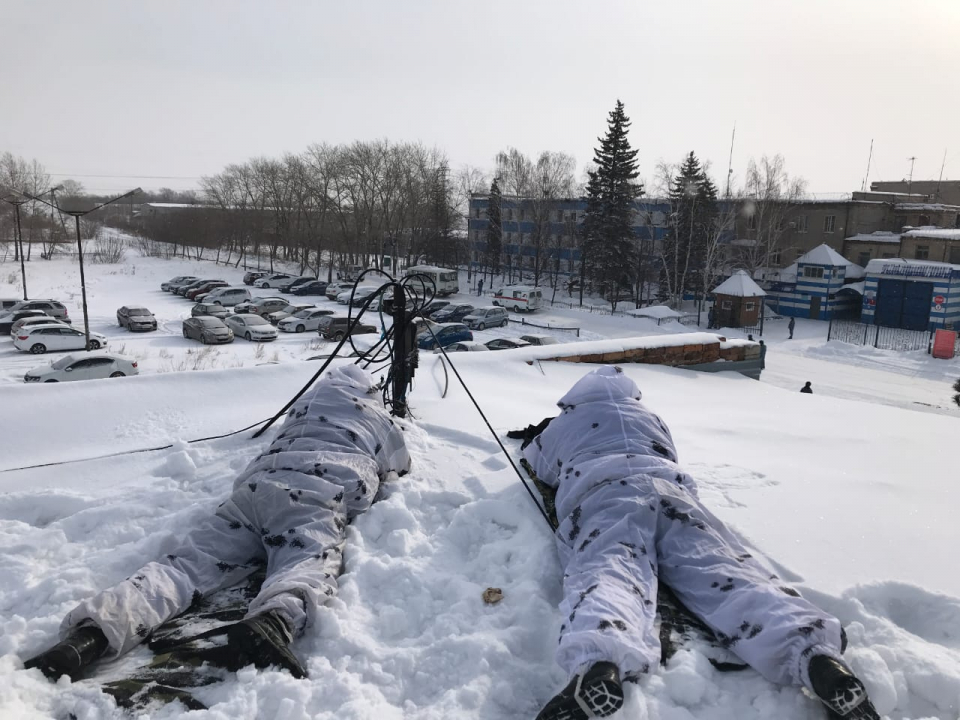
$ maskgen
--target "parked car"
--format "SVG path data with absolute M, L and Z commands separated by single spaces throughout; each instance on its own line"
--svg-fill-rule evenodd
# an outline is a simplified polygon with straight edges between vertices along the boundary
M 421 314 L 426 317 L 428 317 L 451 304 L 450 301 L 444 300 L 433 300 L 421 308 Z
M 455 342 L 474 340 L 472 332 L 462 323 L 445 323 L 434 329 L 434 333 L 426 333 L 420 336 L 418 340 L 418 348 L 426 350 L 431 350 L 439 346 L 446 346 Z
M 0 314 L 4 313 L 10 308 L 22 301 L 21 299 L 17 298 L 0 298 Z
M 506 327 L 508 323 L 508 316 L 505 308 L 488 306 L 477 308 L 463 318 L 462 322 L 472 329 L 481 330 L 491 327 Z
M 187 291 L 201 286 L 209 282 L 217 281 L 215 278 L 199 278 L 194 281 L 183 284 L 176 285 L 173 289 L 174 293 L 180 296 L 186 297 Z
M 270 273 L 267 271 L 248 271 L 244 274 L 242 282 L 246 285 L 252 285 L 257 280 L 264 277 Z
M 362 357 L 380 343 L 380 338 L 375 336 L 369 337 L 358 335 L 355 333 L 350 345 L 346 345 L 337 356 L 341 358 L 351 358 Z M 309 357 L 307 360 L 325 360 L 330 358 L 332 354 L 328 352 L 323 354 Z
M 429 317 L 435 321 L 440 323 L 455 322 L 460 322 L 465 317 L 475 310 L 475 306 L 468 304 L 451 304 L 441 309 Z
M 47 365 L 31 369 L 24 375 L 24 383 L 43 382 L 47 383 L 108 378 L 116 378 L 139 374 L 137 361 L 119 355 L 111 354 L 100 354 L 94 355 L 83 353 L 81 354 L 68 354 Z
M 230 315 L 230 311 L 222 306 L 211 303 L 204 302 L 195 304 L 191 310 L 191 317 L 202 317 L 207 316 L 222 319 Z
M 294 276 L 288 279 L 278 281 L 276 287 L 278 289 L 282 292 L 291 292 L 293 288 L 294 288 L 305 283 L 313 281 L 316 278 L 310 277 L 302 277 Z
M 59 320 L 66 322 L 70 322 L 67 309 L 63 304 L 58 301 L 47 299 L 35 299 L 31 300 L 21 301 L 7 309 L 4 313 L 12 315 L 17 312 L 25 310 L 37 310 L 45 313 Z M 6 316 L 4 315 L 0 320 L 1 323 Z
M 512 308 L 515 312 L 536 310 L 542 306 L 542 294 L 540 288 L 523 285 L 513 285 L 500 288 L 495 293 L 492 304 Z
M 242 303 L 234 308 L 234 312 L 241 313 L 251 313 L 261 315 L 265 315 L 280 310 L 290 304 L 287 299 L 275 297 L 269 297 L 265 298 L 257 298 L 247 303 Z
M 510 338 L 497 338 L 486 343 L 485 342 L 486 347 L 491 350 L 504 350 L 530 346 L 530 344 L 522 340 Z
M 329 283 L 325 291 L 325 296 L 331 300 L 336 300 L 339 294 L 352 287 L 352 283 L 332 282 L 334 283 Z
M 484 351 L 488 351 L 491 349 L 486 345 L 477 341 L 463 341 L 452 343 L 443 347 L 443 351 L 448 352 L 463 352 Z M 434 349 L 434 353 L 440 353 L 442 349 L 438 347 Z
M 254 286 L 260 288 L 276 288 L 279 282 L 295 276 L 293 276 L 287 273 L 274 273 L 260 278 L 254 281 Z
M 281 308 L 272 312 L 266 313 L 261 313 L 270 323 L 276 326 L 282 320 L 302 310 L 314 308 L 313 304 L 293 303 L 288 303 Z
M 220 280 L 213 281 L 210 281 L 195 288 L 190 289 L 185 293 L 185 297 L 188 299 L 200 301 L 204 298 L 202 296 L 214 289 L 228 286 L 227 282 Z
M 154 315 L 147 308 L 140 306 L 123 306 L 116 311 L 118 325 L 131 331 L 148 331 L 157 330 L 157 321 Z
M 250 291 L 245 288 L 227 287 L 222 287 L 211 290 L 203 299 L 203 302 L 221 305 L 226 307 L 233 306 L 251 299 Z
M 363 304 L 369 296 L 376 292 L 378 288 L 362 287 L 358 287 L 355 292 L 350 288 L 337 295 L 337 303 L 346 305 L 350 304 L 355 307 Z M 352 296 L 352 304 L 351 301 L 351 294 Z
M 279 332 L 262 316 L 250 313 L 233 314 L 225 320 L 225 324 L 233 331 L 236 336 L 242 337 L 248 341 L 262 342 L 276 340 Z
M 543 346 L 546 345 L 559 344 L 560 341 L 556 338 L 548 335 L 537 334 L 521 335 L 520 339 L 525 341 L 531 345 Z
M 301 332 L 317 330 L 322 318 L 332 315 L 333 311 L 328 309 L 306 308 L 280 320 L 277 326 L 280 331 L 287 332 Z
M 87 348 L 85 334 L 78 330 L 60 323 L 37 325 L 21 329 L 20 333 L 14 337 L 14 345 L 19 350 L 36 354 L 40 354 L 50 351 L 75 350 L 83 350 Z M 98 349 L 107 345 L 107 338 L 99 333 L 90 332 L 89 349 Z
M 182 333 L 184 338 L 191 339 L 196 339 L 205 344 L 223 344 L 233 342 L 235 334 L 220 319 L 210 316 L 202 316 L 185 319 L 182 324 Z
M 197 279 L 195 276 L 177 276 L 165 282 L 161 283 L 160 288 L 162 291 L 169 292 L 175 287 L 188 282 L 192 282 Z
M 30 327 L 38 325 L 60 324 L 67 325 L 44 314 L 22 318 L 14 322 L 10 330 L 10 334 L 11 338 L 16 335 L 22 327 Z
M 331 317 L 320 320 L 318 327 L 318 334 L 324 338 L 330 340 L 338 341 L 345 337 L 351 323 L 357 318 L 337 317 Z M 353 328 L 351 335 L 355 335 L 375 333 L 380 333 L 376 326 L 358 323 Z
M 0 333 L 11 333 L 13 325 L 18 321 L 22 319 L 33 318 L 45 318 L 51 322 L 62 322 L 48 315 L 44 312 L 39 310 L 19 310 L 0 317 Z
M 326 281 L 316 280 L 312 280 L 291 288 L 290 292 L 295 295 L 301 296 L 306 295 L 324 295 L 326 291 L 328 284 Z

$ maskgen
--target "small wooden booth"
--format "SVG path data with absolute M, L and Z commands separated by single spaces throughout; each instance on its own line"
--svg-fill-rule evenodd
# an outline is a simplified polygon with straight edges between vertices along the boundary
M 713 290 L 715 301 L 713 310 L 715 327 L 727 327 L 734 328 L 759 326 L 765 293 L 744 270 L 739 270 Z

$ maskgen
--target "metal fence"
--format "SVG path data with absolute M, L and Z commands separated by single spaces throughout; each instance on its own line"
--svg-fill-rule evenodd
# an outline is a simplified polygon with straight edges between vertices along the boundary
M 562 327 L 549 324 L 540 324 L 532 322 L 523 318 L 516 320 L 512 318 L 509 318 L 509 322 L 519 324 L 525 326 L 559 331 L 574 332 L 578 338 L 580 335 L 580 327 Z
M 931 351 L 934 332 L 927 330 L 911 330 L 867 324 L 851 320 L 833 319 L 829 324 L 827 341 L 837 341 L 857 345 L 865 346 L 869 345 L 879 349 L 886 349 L 898 351 Z

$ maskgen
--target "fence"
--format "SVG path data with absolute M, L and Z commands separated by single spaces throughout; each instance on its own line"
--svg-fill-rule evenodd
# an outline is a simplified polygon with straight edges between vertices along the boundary
M 561 327 L 548 324 L 540 324 L 529 321 L 524 318 L 517 320 L 509 317 L 509 322 L 515 323 L 526 326 L 552 330 L 574 332 L 578 338 L 580 335 L 580 327 Z
M 834 319 L 830 321 L 827 340 L 845 342 L 851 344 L 865 346 L 870 345 L 879 349 L 886 349 L 898 351 L 918 351 L 923 350 L 930 354 L 934 332 L 927 330 L 911 330 L 867 324 L 850 320 Z

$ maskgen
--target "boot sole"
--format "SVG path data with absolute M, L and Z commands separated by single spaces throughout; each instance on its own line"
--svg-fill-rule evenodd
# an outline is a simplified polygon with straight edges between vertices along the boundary
M 562 698 L 555 704 L 550 702 L 537 717 L 537 720 L 586 720 L 607 717 L 617 712 L 623 706 L 623 695 L 621 686 L 601 679 L 584 686 L 580 677 L 574 695 Z

